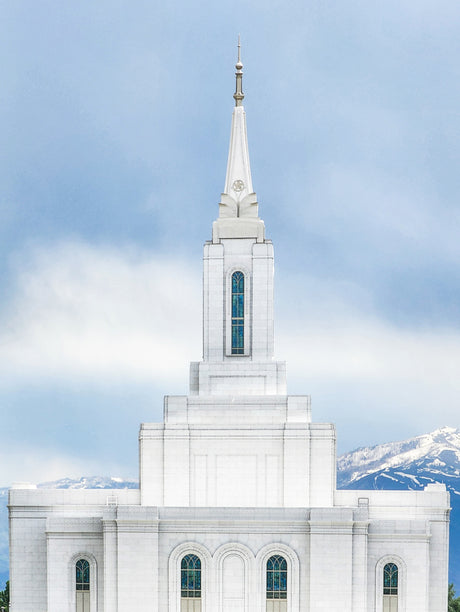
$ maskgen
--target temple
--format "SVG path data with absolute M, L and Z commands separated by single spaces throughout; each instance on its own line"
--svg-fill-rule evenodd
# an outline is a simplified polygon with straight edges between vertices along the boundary
M 266 234 L 251 176 L 242 80 L 243 67 L 239 50 L 236 68 L 236 85 L 225 186 L 203 255 L 203 360 L 191 364 L 188 396 L 165 396 L 163 423 L 142 423 L 139 436 L 140 482 L 138 490 L 46 490 L 19 483 L 10 490 L 11 612 L 332 612 L 447 612 L 449 497 L 444 485 L 432 483 L 422 491 L 336 490 L 336 433 L 333 424 L 312 422 L 310 396 L 287 395 L 285 363 L 274 358 L 274 250 Z

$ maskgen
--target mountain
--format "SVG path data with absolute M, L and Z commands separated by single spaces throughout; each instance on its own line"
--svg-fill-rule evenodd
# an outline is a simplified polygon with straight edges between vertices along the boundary
M 361 448 L 338 457 L 338 488 L 349 489 L 363 489 L 420 490 L 430 482 L 443 482 L 450 493 L 451 502 L 450 543 L 450 564 L 449 581 L 454 583 L 459 591 L 460 581 L 460 557 L 458 553 L 460 546 L 460 430 L 449 427 L 443 427 L 431 433 L 402 441 L 383 444 L 371 447 Z
M 345 454 L 338 458 L 338 488 L 377 489 L 420 489 L 430 482 L 444 482 L 454 493 L 459 495 L 460 471 L 460 430 L 449 427 L 443 427 L 433 432 L 403 441 L 383 444 L 372 447 L 361 448 Z
M 460 591 L 460 558 L 456 553 L 460 546 L 460 430 L 449 427 L 444 427 L 431 433 L 406 440 L 357 449 L 338 458 L 338 487 L 346 489 L 369 489 L 416 490 L 421 489 L 430 482 L 444 482 L 451 495 L 450 570 L 450 579 Z M 138 488 L 137 481 L 106 477 L 83 477 L 79 479 L 64 478 L 56 481 L 39 484 L 38 488 L 94 488 L 109 489 Z M 2 488 L 0 492 L 0 590 L 8 578 L 8 553 L 7 488 Z
M 106 477 L 95 476 L 91 477 L 83 477 L 76 479 L 65 478 L 50 482 L 45 482 L 37 485 L 38 488 L 53 489 L 137 489 L 139 485 L 138 481 L 132 480 L 126 480 L 116 477 Z

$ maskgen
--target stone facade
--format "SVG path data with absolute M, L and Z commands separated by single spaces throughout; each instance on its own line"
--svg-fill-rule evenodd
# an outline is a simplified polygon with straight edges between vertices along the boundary
M 10 491 L 11 585 L 11 612 L 314 612 L 445 612 L 447 608 L 447 580 L 449 496 L 443 485 L 429 485 L 423 492 L 357 491 L 336 490 L 336 438 L 334 425 L 312 422 L 309 396 L 287 396 L 284 363 L 273 360 L 273 247 L 265 233 L 251 179 L 241 87 L 241 65 L 239 61 L 226 183 L 211 238 L 204 246 L 203 321 L 203 361 L 190 364 L 190 395 L 165 397 L 163 423 L 142 423 L 140 431 L 140 490 L 39 490 L 30 485 L 15 485 Z M 186 559 L 199 564 L 200 581 L 185 568 Z M 385 578 L 389 571 L 397 571 L 397 579 Z M 268 580 L 267 575 L 273 562 L 278 564 Z

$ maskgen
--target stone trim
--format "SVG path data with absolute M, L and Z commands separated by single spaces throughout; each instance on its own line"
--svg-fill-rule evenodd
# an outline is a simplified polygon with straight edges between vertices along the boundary
M 207 608 L 209 586 L 211 583 L 210 577 L 211 559 L 211 555 L 206 547 L 196 542 L 185 542 L 176 547 L 170 554 L 169 558 L 168 571 L 169 597 L 168 608 L 169 612 L 180 612 L 181 608 L 180 565 L 183 556 L 187 554 L 196 554 L 200 559 L 202 564 L 201 571 L 201 584 L 202 588 L 201 595 L 201 612 L 212 612 L 211 608 Z
M 398 612 L 406 612 L 406 599 L 407 571 L 406 564 L 400 556 L 393 554 L 388 554 L 378 560 L 375 567 L 375 612 L 383 612 L 383 572 L 384 566 L 388 563 L 393 563 L 397 565 L 398 569 Z
M 69 588 L 69 612 L 74 612 L 76 608 L 76 581 L 75 564 L 79 559 L 83 559 L 87 560 L 90 566 L 90 608 L 91 612 L 97 612 L 98 608 L 98 567 L 96 559 L 93 554 L 86 552 L 81 552 L 73 555 L 69 561 L 68 566 L 68 574 L 69 578 L 68 582 Z M 48 583 L 48 589 L 52 586 Z
M 259 584 L 256 610 L 262 612 L 266 612 L 266 599 L 265 595 L 266 575 L 266 564 L 268 560 L 272 555 L 279 554 L 285 558 L 287 563 L 287 612 L 297 612 L 300 608 L 300 564 L 297 555 L 293 549 L 282 543 L 274 542 L 263 547 L 256 555 L 256 565 L 257 569 L 256 573 L 259 577 Z

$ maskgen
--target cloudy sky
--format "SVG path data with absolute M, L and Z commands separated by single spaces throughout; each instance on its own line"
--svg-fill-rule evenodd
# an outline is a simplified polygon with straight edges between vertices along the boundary
M 268 236 L 274 240 L 276 256 L 276 357 L 287 360 L 290 393 L 311 393 L 314 420 L 336 422 L 340 451 L 420 434 L 444 425 L 460 426 L 460 61 L 460 5 L 457 0 L 335 0 L 171 1 L 143 0 L 118 1 L 0 0 L 0 403 L 1 409 L 0 486 L 19 480 L 39 482 L 59 477 L 99 474 L 136 478 L 138 423 L 162 420 L 162 395 L 187 393 L 188 361 L 201 359 L 201 248 L 210 235 L 224 181 L 232 107 L 237 34 L 241 32 L 245 98 L 253 179 Z

